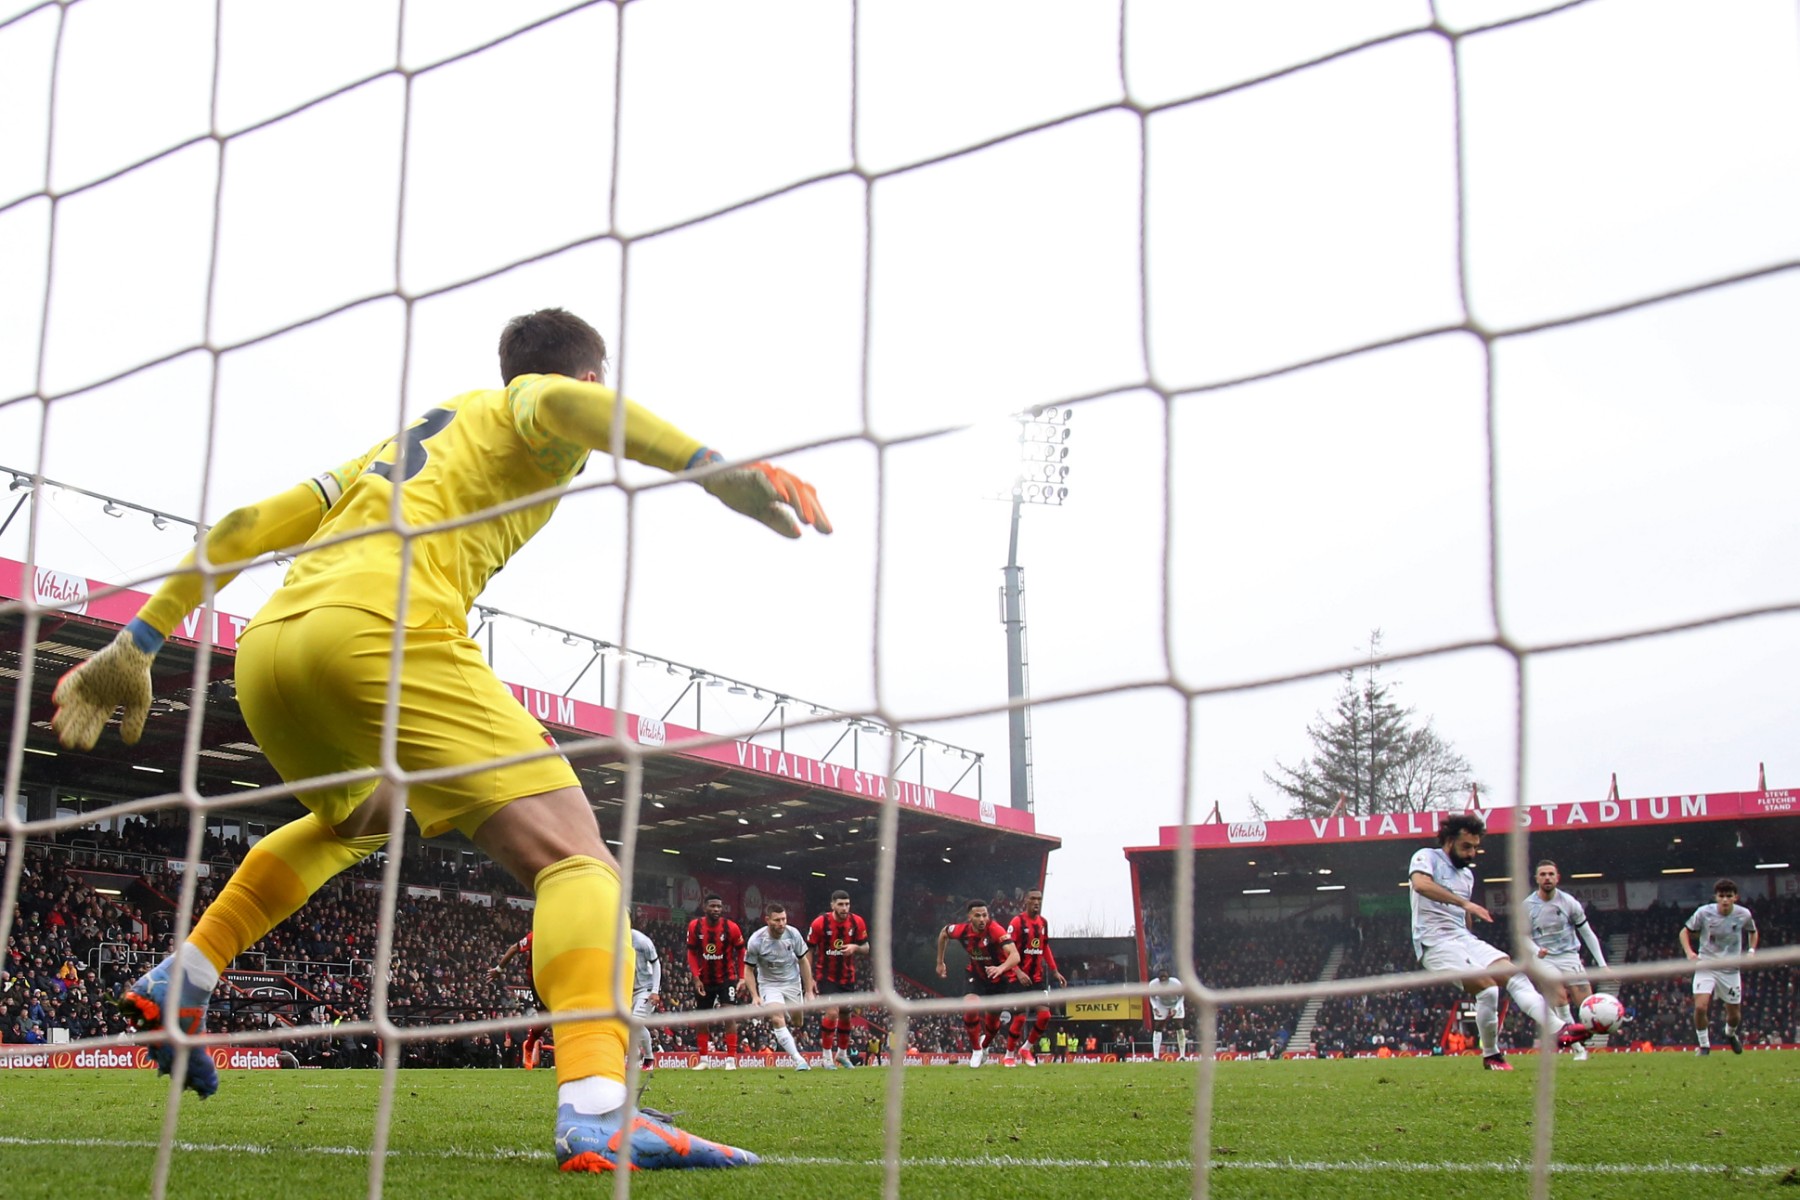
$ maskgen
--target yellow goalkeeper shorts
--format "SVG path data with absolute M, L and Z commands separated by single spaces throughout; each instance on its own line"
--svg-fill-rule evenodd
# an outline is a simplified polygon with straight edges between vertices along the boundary
M 405 630 L 396 736 L 396 760 L 407 773 L 446 768 L 469 768 L 455 776 L 411 783 L 407 805 L 424 836 L 433 837 L 455 828 L 470 833 L 507 802 L 577 784 L 575 773 L 563 757 L 553 754 L 496 767 L 491 760 L 546 750 L 548 736 L 492 671 L 474 640 L 455 629 L 409 628 Z M 266 623 L 253 623 L 242 635 L 236 660 L 236 683 L 240 708 L 257 744 L 284 780 L 294 782 L 379 765 L 394 626 L 391 619 L 351 607 L 322 607 Z M 340 824 L 372 793 L 375 780 L 303 790 L 297 798 L 329 824 Z

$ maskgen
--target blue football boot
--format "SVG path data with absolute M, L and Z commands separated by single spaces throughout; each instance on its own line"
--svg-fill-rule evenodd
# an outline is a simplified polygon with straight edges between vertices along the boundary
M 172 954 L 130 986 L 119 1002 L 120 1010 L 136 1021 L 141 1031 L 151 1032 L 162 1028 L 174 961 Z M 177 1025 L 184 1033 L 197 1034 L 203 1030 L 210 994 L 184 975 L 177 1003 Z M 219 1082 L 217 1069 L 209 1053 L 199 1046 L 188 1049 L 188 1067 L 185 1085 L 204 1099 L 217 1092 Z M 168 1044 L 150 1047 L 149 1053 L 160 1075 L 170 1074 L 177 1048 Z
M 751 1152 L 699 1138 L 676 1127 L 667 1115 L 652 1109 L 638 1109 L 630 1130 L 631 1169 L 682 1169 L 738 1167 L 758 1164 L 759 1158 Z M 622 1109 L 602 1116 L 577 1113 L 570 1105 L 559 1106 L 556 1124 L 555 1149 L 560 1171 L 604 1173 L 615 1169 L 623 1135 Z

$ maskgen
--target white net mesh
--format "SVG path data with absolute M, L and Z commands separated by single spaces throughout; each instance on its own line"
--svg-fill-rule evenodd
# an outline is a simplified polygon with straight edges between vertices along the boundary
M 1160 525 L 1141 544 L 1096 547 L 1113 578 L 1153 599 L 1112 646 L 1044 689 L 1093 748 L 1115 701 L 1151 693 L 1180 708 L 1166 782 L 1185 825 L 1229 771 L 1220 754 L 1246 704 L 1343 670 L 1344 627 L 1309 635 L 1306 618 L 1372 586 L 1409 631 L 1389 661 L 1464 673 L 1485 700 L 1504 796 L 1529 798 L 1533 679 L 1677 633 L 1720 637 L 1665 660 L 1792 650 L 1797 579 L 1777 569 L 1738 583 L 1724 565 L 1781 524 L 1758 514 L 1786 497 L 1755 479 L 1793 420 L 1766 403 L 1793 383 L 1728 371 L 1735 349 L 1781 339 L 1796 298 L 1795 17 L 1791 6 L 1435 5 L 1286 14 L 1128 2 L 1120 6 L 578 4 L 535 17 L 415 4 L 308 6 L 304 19 L 198 3 L 140 8 L 85 0 L 25 7 L 0 23 L 0 72 L 41 123 L 13 122 L 0 162 L 0 244 L 13 253 L 3 297 L 5 458 L 46 478 L 143 452 L 146 421 L 174 431 L 137 500 L 211 520 L 264 483 L 341 459 L 376 411 L 397 428 L 434 398 L 466 389 L 481 359 L 458 340 L 472 315 L 565 301 L 614 336 L 620 390 L 649 398 L 736 389 L 746 371 L 780 379 L 712 417 L 719 444 L 808 461 L 867 567 L 829 591 L 864 622 L 867 668 L 821 676 L 846 705 L 893 724 L 966 721 L 1006 710 L 902 665 L 923 637 L 960 656 L 957 611 L 896 582 L 964 565 L 920 540 L 947 511 L 926 483 L 944 464 L 920 452 L 981 418 L 1036 404 L 1073 405 L 1115 444 L 1095 461 L 1114 524 Z M 583 507 L 525 553 L 559 557 L 568 590 L 605 597 L 584 627 L 652 628 L 667 585 L 642 578 L 646 541 L 686 500 L 628 469 L 578 482 Z M 163 796 L 55 819 L 21 819 L 32 674 L 46 604 L 23 600 L 22 656 L 6 765 L 7 860 L 0 929 L 13 930 L 26 841 L 104 817 L 174 807 L 192 815 L 174 938 L 191 928 L 206 815 L 243 802 L 196 789 L 205 705 L 190 710 L 183 778 Z M 1208 1192 L 1218 1007 L 1407 988 L 1417 974 L 1212 991 L 1195 963 L 1195 858 L 1178 853 L 1170 908 L 1180 988 L 1200 1015 L 1192 1190 Z M 903 1046 L 909 1021 L 962 1008 L 905 996 L 895 980 L 897 805 L 882 806 L 873 988 Z M 1640 511 L 1644 481 L 1675 464 L 1686 454 L 1745 455 L 1740 501 Z M 1579 504 L 1595 535 L 1648 555 L 1660 528 L 1690 559 L 1638 564 L 1630 582 L 1688 565 L 1654 603 L 1603 585 L 1619 557 L 1548 537 Z M 386 858 L 369 1020 L 344 1027 L 401 1046 L 445 1030 L 393 1021 L 388 999 L 403 833 Z M 1322 526 L 1317 504 L 1425 496 L 1451 518 L 1405 536 Z M 564 749 L 615 753 L 627 780 L 615 830 L 627 878 L 637 862 L 645 747 L 599 739 Z M 1553 1067 L 1538 1076 L 1532 1192 L 1548 1195 L 1555 1130 Z M 1262 571 L 1263 593 L 1290 617 L 1238 637 L 1225 596 Z M 388 1053 L 370 1152 L 369 1194 L 381 1195 L 400 1053 Z M 1716 375 L 1680 388 L 1642 347 L 1686 337 Z M 899 1195 L 904 1072 L 891 1072 L 886 1091 L 885 1195 Z M 762 549 L 726 547 L 708 565 L 723 592 L 769 576 Z M 167 568 L 167 548 L 110 559 L 119 586 L 150 584 Z M 182 1094 L 172 1081 L 154 1185 L 166 1189 Z M 1282 490 L 1334 476 L 1354 481 L 1301 507 L 1278 503 Z M 32 506 L 23 559 L 39 564 L 52 517 Z M 1095 558 L 1035 579 L 1043 602 Z M 1513 837 L 1507 874 L 1529 880 L 1530 840 Z M 1621 981 L 1675 973 L 1652 962 L 1602 974 Z M 1596 475 L 1621 482 L 1622 502 L 1570 481 Z M 203 634 L 192 694 L 218 675 Z M 454 1025 L 458 1034 L 521 1029 L 522 1018 Z M 1522 904 L 1512 904 L 1511 945 L 1527 945 Z M 392 756 L 374 772 L 405 789 Z M 1507 586 L 1512 573 L 1568 586 Z

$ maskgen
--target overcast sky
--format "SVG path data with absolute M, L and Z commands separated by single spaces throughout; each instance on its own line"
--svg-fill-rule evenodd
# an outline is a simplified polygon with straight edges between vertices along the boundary
M 457 59 L 567 5 L 409 2 L 325 0 L 283 4 L 225 0 L 213 111 L 214 0 L 13 2 L 0 15 L 0 464 L 207 520 L 351 457 L 449 395 L 499 383 L 492 346 L 506 318 L 548 304 L 580 311 L 609 337 L 624 390 L 731 457 L 772 455 L 817 484 L 839 532 L 787 544 L 689 488 L 582 493 L 491 586 L 484 602 L 850 711 L 868 709 L 987 754 L 983 794 L 1006 799 L 1006 717 L 932 720 L 1006 704 L 1005 644 L 997 597 L 1008 542 L 1006 413 L 1076 398 L 1067 507 L 1026 511 L 1022 536 L 1033 690 L 1041 698 L 1147 685 L 1033 708 L 1039 827 L 1066 840 L 1050 866 L 1051 917 L 1121 930 L 1131 922 L 1124 848 L 1178 819 L 1191 754 L 1194 814 L 1277 804 L 1262 772 L 1307 753 L 1305 731 L 1375 627 L 1391 653 L 1502 639 L 1519 648 L 1621 634 L 1800 599 L 1793 455 L 1800 424 L 1800 34 L 1790 0 L 1602 0 L 1487 32 L 1447 34 L 1549 6 L 1496 2 L 1426 3 L 1128 3 L 1122 80 L 1119 8 L 1096 2 L 863 2 L 856 27 L 843 0 L 640 0 L 620 14 L 598 3 Z M 1442 654 L 1389 669 L 1399 695 L 1464 752 L 1499 803 L 1602 796 L 1613 771 L 1626 795 L 1751 788 L 1762 760 L 1775 786 L 1800 783 L 1792 753 L 1800 616 L 1789 614 L 1521 659 L 1497 647 Z M 173 563 L 185 538 L 63 492 L 38 512 L 38 560 L 71 573 L 125 580 Z M 514 624 L 500 631 L 502 675 L 561 691 L 587 656 Z M 765 706 L 713 689 L 708 728 L 754 725 Z M 222 606 L 249 614 L 276 582 L 268 572 L 236 584 Z M 658 713 L 674 696 L 640 677 L 625 707 Z M 1326 673 L 1194 701 L 1188 690 Z M 1519 681 L 1524 681 L 1528 757 L 1515 771 Z M 0 555 L 25 558 L 27 522 L 0 536 Z M 1644 306 L 1635 302 L 1749 274 L 1755 278 Z M 216 362 L 218 427 L 205 442 Z

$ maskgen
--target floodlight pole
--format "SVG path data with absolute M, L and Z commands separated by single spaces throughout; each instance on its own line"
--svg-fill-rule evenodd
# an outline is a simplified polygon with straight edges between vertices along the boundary
M 1028 812 L 1033 811 L 1029 713 L 1025 703 L 1028 695 L 1024 632 L 1022 570 L 1018 562 L 1018 549 L 1023 490 L 1015 484 L 1011 505 L 1011 520 L 1008 561 L 1003 571 L 1003 623 L 1006 629 L 1008 660 L 1010 795 L 1010 806 Z
M 1067 497 L 1069 420 L 1073 409 L 1033 408 L 1017 415 L 1021 469 L 1011 488 L 1011 517 L 1008 559 L 1003 575 L 1001 619 L 1007 633 L 1011 806 L 1030 813 L 1034 808 L 1029 709 L 1029 674 L 1025 632 L 1022 573 L 1018 553 L 1021 516 L 1025 504 L 1060 506 Z

